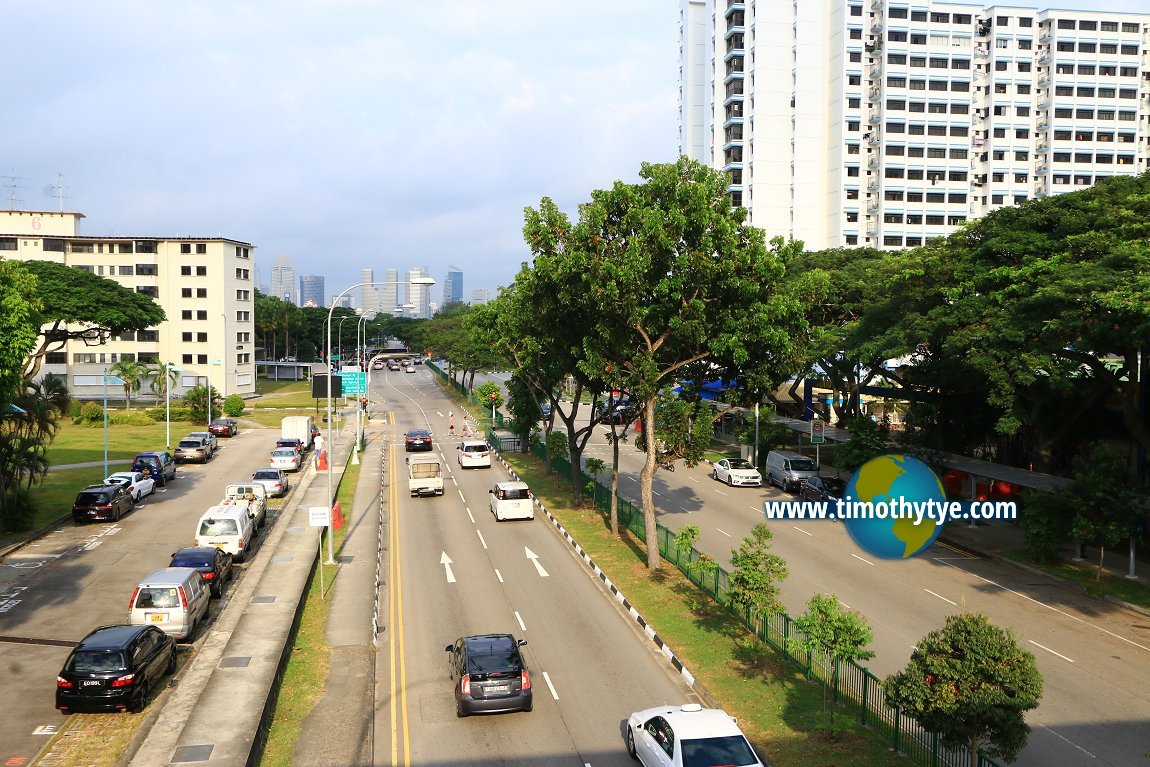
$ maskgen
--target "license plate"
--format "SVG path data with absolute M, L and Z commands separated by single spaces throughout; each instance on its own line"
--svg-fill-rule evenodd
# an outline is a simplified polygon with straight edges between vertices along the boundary
M 510 689 L 508 685 L 500 685 L 496 686 L 489 686 L 484 689 L 490 695 L 505 695 L 509 693 Z
M 148 621 L 155 623 L 163 622 L 167 620 L 168 615 L 165 613 L 148 613 L 147 616 Z

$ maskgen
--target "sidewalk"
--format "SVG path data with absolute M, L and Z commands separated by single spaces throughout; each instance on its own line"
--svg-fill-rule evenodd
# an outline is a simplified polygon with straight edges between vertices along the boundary
M 331 650 L 330 669 L 322 698 L 304 720 L 296 743 L 293 764 L 297 767 L 370 767 L 373 763 L 372 746 L 373 742 L 375 667 L 375 633 L 373 609 L 378 597 L 376 565 L 380 549 L 381 482 L 385 443 L 381 431 L 366 432 L 367 443 L 361 457 L 361 473 L 357 484 L 354 507 L 346 517 L 347 535 L 337 556 L 340 566 L 331 589 L 326 636 Z

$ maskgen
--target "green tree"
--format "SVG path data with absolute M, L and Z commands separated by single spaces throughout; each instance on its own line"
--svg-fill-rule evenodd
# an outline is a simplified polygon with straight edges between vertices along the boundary
M 102 342 L 111 336 L 154 328 L 166 319 L 164 311 L 153 299 L 111 280 L 80 269 L 49 261 L 17 262 L 24 271 L 35 276 L 31 293 L 27 295 L 38 308 L 33 318 L 35 327 L 40 328 L 38 342 L 34 343 L 23 367 L 23 379 L 30 381 L 38 377 L 45 356 L 50 352 L 62 350 L 67 341 L 82 339 L 86 342 Z
M 969 749 L 970 767 L 978 767 L 978 752 L 981 747 L 993 757 L 1012 762 L 1025 745 L 1030 731 L 1024 713 L 1037 707 L 1042 696 L 1043 681 L 1033 655 L 1022 647 L 1012 630 L 995 626 L 982 614 L 962 613 L 948 616 L 942 629 L 932 631 L 917 644 L 906 667 L 901 671 L 886 678 L 882 684 L 887 701 L 912 717 L 928 731 L 938 733 L 944 747 Z
M 762 231 L 746 225 L 746 209 L 730 206 L 727 176 L 684 157 L 668 165 L 643 164 L 638 185 L 618 182 L 609 190 L 594 191 L 573 226 L 549 198 L 526 212 L 525 238 L 535 257 L 534 268 L 554 280 L 556 302 L 589 321 L 583 330 L 578 366 L 586 376 L 600 378 L 630 394 L 649 423 L 655 423 L 654 404 L 658 392 L 676 381 L 684 367 L 705 358 L 733 373 L 752 389 L 765 390 L 800 367 L 807 330 L 804 314 L 807 305 L 822 293 L 824 280 L 817 277 L 783 284 L 787 254 L 802 247 L 776 240 L 768 250 Z M 650 570 L 658 569 L 659 561 L 652 483 L 657 460 L 654 440 L 648 442 L 646 461 L 640 477 Z
M 889 453 L 891 449 L 889 442 L 889 430 L 881 424 L 868 417 L 859 417 L 851 420 L 846 426 L 849 431 L 849 439 L 837 447 L 835 453 L 835 466 L 842 470 L 852 472 L 873 458 Z
M 475 390 L 475 394 L 484 408 L 488 410 L 492 409 L 497 410 L 502 406 L 504 401 L 501 392 L 500 386 L 492 381 L 489 381 L 484 383 Z
M 170 388 L 176 385 L 179 381 L 180 370 L 175 364 L 170 362 L 157 361 L 148 365 L 144 375 L 151 377 L 149 389 L 158 399 L 166 401 Z
M 744 538 L 737 550 L 733 550 L 731 558 L 732 570 L 729 576 L 727 597 L 730 604 L 746 612 L 767 616 L 780 612 L 784 609 L 779 597 L 779 583 L 788 576 L 787 565 L 781 557 L 770 552 L 772 533 L 765 523 L 760 522 L 753 527 L 750 536 Z
M 557 459 L 566 457 L 569 449 L 567 435 L 565 432 L 556 430 L 548 433 L 546 436 L 546 448 L 549 466 L 547 471 L 551 471 L 551 463 Z
M 110 366 L 108 372 L 121 380 L 127 409 L 131 411 L 131 403 L 132 395 L 141 390 L 143 379 L 147 374 L 148 368 L 146 364 L 133 360 L 121 360 Z
M 1134 533 L 1137 510 L 1143 506 L 1146 491 L 1133 483 L 1125 457 L 1103 443 L 1093 445 L 1079 460 L 1074 480 L 1062 490 L 1073 512 L 1070 523 L 1072 537 L 1080 544 L 1096 543 L 1100 549 L 1096 577 L 1100 579 L 1103 571 L 1105 550 L 1126 539 Z
M 242 395 L 234 394 L 224 398 L 222 407 L 223 412 L 226 416 L 234 418 L 243 415 L 245 409 L 245 405 Z
M 873 640 L 873 633 L 864 616 L 852 611 L 844 611 L 837 597 L 830 595 L 815 594 L 808 600 L 806 612 L 794 617 L 792 625 L 799 635 L 790 640 L 793 648 L 815 655 L 824 655 L 831 663 L 831 688 L 837 692 L 839 685 L 840 665 L 845 662 L 856 662 L 873 658 L 875 653 L 867 648 Z M 835 706 L 832 704 L 830 722 L 832 739 L 835 732 Z M 825 710 L 828 690 L 825 678 L 823 684 Z
M 214 414 L 222 412 L 221 407 L 221 398 L 216 388 L 203 385 L 197 385 L 188 391 L 183 398 L 183 405 L 188 408 L 195 423 L 208 423 L 209 401 L 210 396 L 210 411 Z
M 688 401 L 664 393 L 659 396 L 655 409 L 654 436 L 668 460 L 682 459 L 688 467 L 693 467 L 702 461 L 714 435 L 714 424 L 711 407 L 701 400 Z M 646 427 L 641 437 L 636 439 L 636 448 L 646 451 L 645 437 L 651 430 Z

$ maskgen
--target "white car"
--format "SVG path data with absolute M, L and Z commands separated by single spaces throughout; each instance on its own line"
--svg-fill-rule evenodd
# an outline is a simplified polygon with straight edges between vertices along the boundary
M 301 460 L 300 453 L 293 448 L 288 447 L 286 448 L 278 448 L 272 451 L 269 458 L 269 466 L 272 468 L 278 468 L 287 471 L 298 471 L 301 466 Z
M 408 364 L 405 368 L 405 373 L 415 373 L 416 371 L 414 365 Z
M 528 485 L 520 481 L 498 482 L 489 492 L 490 502 L 490 508 L 497 521 L 503 521 L 507 519 L 534 519 L 534 501 Z
M 741 485 L 758 487 L 762 485 L 762 476 L 752 463 L 742 458 L 725 458 L 714 462 L 711 474 L 712 478 L 724 482 L 729 486 Z
M 113 473 L 104 480 L 104 485 L 122 485 L 132 497 L 134 503 L 153 494 L 156 488 L 156 483 L 154 479 L 140 472 L 131 471 Z
M 734 718 L 719 709 L 704 709 L 700 704 L 685 704 L 677 707 L 671 706 L 656 707 L 633 713 L 628 719 L 626 737 L 628 751 L 646 767 L 686 767 L 690 765 L 721 765 L 735 767 L 764 767 L 763 763 L 738 727 Z
M 480 467 L 491 467 L 491 448 L 484 440 L 465 440 L 457 446 L 457 453 L 458 463 L 461 468 Z

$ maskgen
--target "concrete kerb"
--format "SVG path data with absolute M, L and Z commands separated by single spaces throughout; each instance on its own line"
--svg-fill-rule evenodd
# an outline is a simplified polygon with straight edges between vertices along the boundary
M 211 752 L 196 764 L 244 766 L 266 734 L 266 718 L 301 605 L 315 563 L 320 554 L 320 528 L 309 527 L 306 496 L 326 493 L 326 487 L 312 489 L 317 473 L 312 462 L 307 475 L 263 542 L 269 553 L 253 564 L 239 589 L 228 597 L 244 609 L 223 611 L 197 655 L 180 676 L 179 685 L 164 704 L 159 717 L 133 755 L 130 750 L 119 763 L 145 767 L 171 763 L 183 748 L 200 746 Z M 253 604 L 256 593 L 273 601 Z
M 630 617 L 642 628 L 643 632 L 682 677 L 688 685 L 708 701 L 708 705 L 714 705 L 709 696 L 683 662 L 672 650 L 593 560 L 563 526 L 561 522 L 553 515 L 547 509 L 537 498 L 533 496 L 534 503 L 548 519 L 555 530 L 570 546 L 602 583 L 618 603 L 622 605 Z M 494 451 L 505 469 L 514 480 L 520 480 L 519 476 L 499 451 Z

